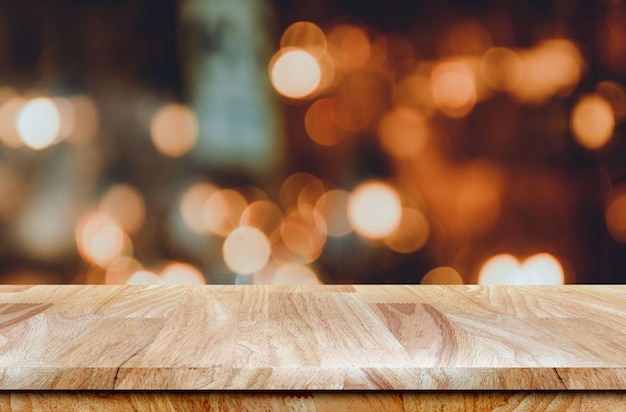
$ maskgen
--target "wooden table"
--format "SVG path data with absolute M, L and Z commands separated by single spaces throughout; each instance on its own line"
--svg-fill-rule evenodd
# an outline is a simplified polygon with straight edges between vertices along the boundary
M 197 410 L 369 410 L 489 410 L 501 406 L 505 410 L 568 410 L 626 410 L 626 286 L 418 286 L 396 285 L 290 286 L 0 286 L 0 410 L 104 410 L 137 410 L 140 406 Z

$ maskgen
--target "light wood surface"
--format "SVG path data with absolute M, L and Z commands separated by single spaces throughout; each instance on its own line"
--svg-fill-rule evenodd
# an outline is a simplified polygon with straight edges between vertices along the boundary
M 113 390 L 291 390 L 302 391 L 350 389 L 355 390 L 626 390 L 626 286 L 407 286 L 403 285 L 311 286 L 37 286 L 0 286 L 0 389 Z M 4 394 L 0 405 L 38 401 L 37 394 Z M 531 393 L 496 398 L 505 403 L 526 402 Z M 555 398 L 554 402 L 583 402 L 583 397 L 571 391 L 569 397 Z M 399 410 L 420 410 L 419 405 L 414 407 L 407 397 L 398 400 Z M 312 396 L 323 400 L 323 392 Z

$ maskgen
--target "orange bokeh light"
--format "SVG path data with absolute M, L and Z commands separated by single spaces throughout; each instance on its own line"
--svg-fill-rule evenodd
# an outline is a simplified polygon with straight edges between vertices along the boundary
M 626 243 L 626 185 L 615 187 L 614 189 L 605 212 L 605 218 L 607 227 L 613 239 L 620 243 Z
M 131 234 L 136 233 L 143 224 L 145 217 L 145 203 L 143 197 L 136 189 L 129 185 L 125 184 L 117 184 L 110 187 L 104 194 L 100 200 L 99 206 L 99 210 L 114 218 L 123 230 L 127 233 Z
M 130 241 L 126 235 L 113 218 L 103 213 L 98 212 L 90 214 L 84 217 L 79 223 L 76 230 L 76 241 L 81 256 L 89 261 L 102 267 L 106 267 L 116 259 L 123 255 L 130 245 Z
M 452 285 L 456 284 L 460 285 L 464 283 L 462 278 L 458 272 L 454 268 L 447 266 L 441 266 L 443 267 L 438 267 L 431 270 L 421 279 L 420 284 L 429 285 L 443 285 L 450 284 Z
M 289 48 L 297 48 L 305 50 L 313 56 L 319 58 L 326 52 L 327 44 L 326 37 L 322 29 L 312 22 L 304 21 L 300 21 L 294 23 L 287 28 L 283 33 L 280 40 L 280 46 L 282 49 Z
M 344 190 L 338 189 L 333 189 L 323 194 L 318 200 L 315 205 L 315 210 L 320 217 L 324 220 L 323 224 L 330 236 L 344 236 L 350 233 L 352 229 L 348 218 L 347 209 L 350 193 Z
M 523 73 L 522 60 L 516 52 L 510 49 L 502 47 L 496 47 L 488 50 L 484 53 L 481 59 L 480 65 L 482 77 L 486 84 L 495 90 L 502 91 L 511 91 L 517 87 L 522 79 Z
M 391 235 L 384 239 L 384 242 L 388 247 L 396 252 L 405 254 L 412 253 L 424 247 L 429 239 L 430 233 L 430 225 L 426 217 L 418 209 L 404 208 L 402 211 L 401 219 L 396 229 Z
M 230 270 L 238 274 L 247 275 L 252 274 L 262 269 L 267 263 L 269 259 L 271 251 L 270 243 L 268 239 L 259 229 L 248 226 L 241 226 L 230 233 L 226 239 L 223 246 L 223 255 L 224 261 Z
M 159 284 L 170 285 L 201 285 L 206 284 L 204 277 L 200 271 L 195 267 L 187 263 L 179 262 L 170 262 L 163 267 L 160 272 L 159 275 L 161 279 Z
M 318 284 L 320 283 L 315 272 L 309 267 L 305 265 L 296 263 L 281 265 L 274 273 L 272 280 L 272 284 L 276 284 L 283 285 L 287 284 L 310 285 Z
M 204 206 L 209 197 L 217 190 L 217 187 L 209 183 L 203 182 L 198 182 L 189 187 L 184 193 L 180 201 L 180 210 L 181 216 L 186 227 L 193 232 L 200 235 L 206 234 L 209 230 L 204 219 Z
M 476 83 L 472 69 L 466 63 L 454 61 L 441 63 L 433 71 L 431 76 L 433 97 L 436 105 L 446 115 L 457 118 L 467 115 L 473 108 L 476 103 L 477 98 Z
M 577 141 L 583 146 L 589 149 L 598 149 L 606 145 L 612 136 L 614 131 L 615 122 L 613 110 L 610 104 L 603 98 L 596 94 L 589 94 L 580 98 L 573 110 L 571 115 L 570 124 L 572 132 Z
M 394 157 L 403 159 L 413 157 L 418 154 L 425 145 L 428 135 L 428 126 L 424 117 L 416 111 L 407 107 L 400 106 L 394 109 L 386 114 L 380 121 L 378 129 L 381 143 L 384 149 Z
M 157 111 L 153 116 L 151 120 L 150 130 L 153 143 L 159 152 L 170 157 L 181 157 L 190 151 L 195 145 L 198 135 L 198 124 L 194 112 L 186 106 L 180 104 L 172 103 L 164 106 Z
M 541 253 L 531 256 L 522 263 L 516 258 L 509 254 L 502 254 L 494 256 L 486 261 L 481 268 L 479 274 L 479 284 L 539 285 L 558 285 L 564 283 L 564 272 L 560 263 L 553 255 L 546 253 Z
M 209 230 L 215 234 L 222 236 L 227 236 L 230 232 L 238 227 L 241 216 L 247 205 L 245 198 L 237 191 L 230 189 L 219 189 L 212 193 L 207 199 L 203 207 L 203 213 L 204 223 Z

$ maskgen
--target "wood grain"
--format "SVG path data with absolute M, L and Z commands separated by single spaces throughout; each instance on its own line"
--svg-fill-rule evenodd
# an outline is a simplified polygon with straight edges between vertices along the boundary
M 0 390 L 294 390 L 298 391 L 335 390 L 525 390 L 571 391 L 586 390 L 626 390 L 626 286 L 456 286 L 362 285 L 322 286 L 41 286 L 0 286 Z M 531 402 L 530 393 L 523 396 L 495 397 L 505 404 Z M 578 392 L 567 398 L 555 396 L 553 402 L 582 402 Z M 17 393 L 1 399 L 4 406 L 21 401 Z M 405 409 L 412 404 L 408 391 L 399 404 Z M 35 394 L 22 402 L 38 402 Z

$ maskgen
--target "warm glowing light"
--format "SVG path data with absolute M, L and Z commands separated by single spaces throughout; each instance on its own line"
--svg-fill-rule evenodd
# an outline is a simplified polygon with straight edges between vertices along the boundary
M 286 97 L 295 99 L 299 99 L 307 97 L 316 91 L 321 81 L 321 69 L 317 59 L 305 50 L 293 48 L 295 49 L 281 49 L 273 59 L 270 65 L 270 77 L 273 85 L 277 92 Z
M 137 260 L 127 256 L 121 256 L 113 261 L 107 268 L 105 275 L 105 284 L 126 284 L 128 280 L 134 273 L 143 270 L 141 263 L 137 261 Z
M 370 181 L 361 184 L 353 191 L 348 202 L 348 217 L 352 226 L 357 233 L 366 238 L 379 239 L 386 237 L 393 233 L 399 225 L 402 214 L 402 207 L 400 198 L 396 191 L 386 183 L 374 181 Z
M 614 190 L 605 212 L 606 224 L 610 234 L 617 242 L 626 243 L 626 186 L 618 186 Z
M 193 232 L 200 235 L 206 234 L 209 230 L 204 219 L 204 206 L 208 199 L 217 189 L 214 185 L 204 182 L 200 182 L 194 184 L 187 189 L 180 200 L 180 210 L 181 216 L 186 227 Z
M 299 207 L 306 206 L 313 207 L 319 199 L 326 191 L 324 184 L 322 181 L 316 178 L 303 187 L 298 196 L 297 203 Z
M 522 79 L 523 73 L 522 60 L 516 52 L 510 49 L 502 47 L 496 47 L 486 51 L 482 57 L 480 66 L 483 79 L 489 87 L 499 91 L 511 91 L 518 86 Z
M 100 118 L 99 111 L 93 99 L 87 96 L 75 96 L 70 99 L 75 115 L 73 128 L 71 132 L 67 137 L 67 141 L 71 144 L 79 146 L 93 140 L 96 135 L 97 135 L 100 123 Z
M 279 207 L 271 201 L 264 200 L 260 200 L 252 203 L 245 209 L 241 216 L 240 221 L 240 226 L 252 226 L 262 231 L 270 240 L 280 227 L 283 219 L 283 214 Z
M 397 252 L 406 254 L 414 252 L 424 247 L 429 239 L 430 231 L 430 225 L 427 219 L 419 210 L 408 208 L 403 208 L 401 218 L 399 224 L 394 232 L 388 237 L 384 241 L 389 248 Z
M 580 98 L 573 110 L 571 116 L 571 128 L 575 138 L 581 145 L 589 149 L 597 149 L 603 147 L 609 141 L 613 134 L 615 123 L 614 114 L 611 105 L 603 98 L 595 94 L 590 94 Z
M 314 271 L 309 267 L 305 265 L 295 263 L 283 265 L 275 271 L 272 281 L 273 284 L 294 284 L 307 285 L 318 284 L 320 283 Z
M 393 156 L 399 158 L 410 158 L 418 154 L 425 144 L 428 134 L 428 127 L 426 121 L 423 116 L 416 111 L 405 107 L 397 107 L 383 117 L 380 121 L 378 130 L 381 143 L 384 149 Z
M 475 55 L 480 54 L 492 46 L 492 39 L 490 34 L 483 25 L 476 21 L 466 21 L 456 24 L 450 33 L 449 38 L 450 51 L 454 54 L 459 55 Z
M 129 245 L 130 241 L 126 235 L 114 219 L 107 215 L 102 213 L 94 213 L 85 217 L 79 222 L 76 233 L 77 245 L 82 256 L 93 263 L 103 267 L 106 267 L 116 259 L 124 254 L 125 250 Z
M 5 145 L 12 148 L 16 148 L 22 146 L 23 144 L 17 129 L 16 119 L 22 108 L 26 104 L 26 100 L 20 97 L 12 97 L 3 104 L 0 108 L 0 138 Z
M 280 40 L 280 48 L 298 48 L 306 51 L 318 59 L 325 53 L 327 45 L 326 37 L 321 28 L 311 22 L 305 21 L 299 21 L 289 26 L 283 33 Z
M 186 106 L 179 104 L 168 104 L 161 108 L 153 115 L 150 128 L 152 141 L 159 152 L 167 156 L 174 157 L 181 157 L 190 151 L 194 146 L 196 142 L 198 133 L 198 125 L 194 112 Z
M 462 278 L 458 272 L 451 267 L 446 266 L 442 266 L 431 270 L 421 279 L 420 283 L 426 285 L 444 285 L 448 284 L 455 285 L 460 285 L 464 283 Z
M 76 121 L 76 113 L 73 105 L 71 101 L 66 98 L 59 97 L 52 99 L 52 100 L 58 111 L 60 119 L 60 123 L 58 135 L 58 140 L 62 140 L 66 138 L 71 135 L 74 129 Z
M 260 270 L 266 265 L 270 257 L 271 247 L 268 238 L 257 228 L 246 226 L 241 226 L 230 233 L 226 239 L 223 246 L 223 255 L 224 261 L 230 270 L 237 274 L 248 275 Z
M 300 194 L 303 189 L 313 182 L 320 181 L 317 177 L 311 174 L 302 172 L 298 172 L 291 175 L 282 183 L 279 194 L 281 205 L 284 210 L 289 210 L 293 206 L 298 205 Z
M 206 227 L 212 232 L 221 236 L 227 236 L 233 230 L 238 227 L 241 216 L 247 205 L 245 198 L 237 191 L 230 189 L 220 189 L 212 193 L 205 202 L 203 208 L 203 216 Z
M 453 117 L 462 117 L 468 114 L 475 105 L 477 97 L 476 88 L 476 84 L 473 72 L 469 66 L 461 62 L 446 62 L 437 66 L 433 71 L 431 76 L 433 97 L 436 105 L 444 114 Z
M 393 99 L 396 106 L 405 106 L 414 108 L 426 116 L 432 115 L 436 108 L 433 98 L 430 78 L 424 74 L 414 73 L 404 78 L 397 83 L 393 91 Z
M 331 98 L 323 98 L 318 100 L 310 106 L 305 115 L 305 126 L 308 136 L 316 143 L 323 146 L 333 146 L 338 144 L 346 138 L 346 133 L 338 127 L 334 120 L 334 109 L 335 101 Z
M 144 270 L 139 270 L 134 273 L 130 276 L 126 282 L 126 284 L 131 285 L 156 285 L 161 283 L 161 278 L 156 274 L 150 271 Z
M 598 83 L 595 89 L 595 93 L 605 99 L 611 106 L 616 118 L 623 119 L 626 115 L 626 91 L 622 85 L 616 82 L 610 81 L 605 81 Z
M 564 274 L 562 266 L 556 258 L 550 254 L 546 253 L 542 253 L 530 257 L 521 263 L 513 256 L 509 254 L 501 254 L 493 257 L 486 261 L 480 270 L 479 279 L 479 284 L 505 284 L 528 285 L 554 284 L 556 285 L 564 283 Z
M 56 106 L 50 99 L 44 98 L 36 98 L 26 103 L 19 112 L 16 120 L 17 128 L 20 137 L 25 144 L 31 148 L 36 149 L 42 149 L 52 144 L 58 136 L 61 126 L 61 120 L 59 112 Z
M 145 203 L 141 194 L 134 188 L 126 184 L 117 184 L 110 187 L 104 194 L 100 200 L 99 209 L 103 212 L 114 218 L 123 230 L 127 233 L 131 234 L 136 233 L 143 223 L 145 218 Z
M 307 205 L 303 205 L 292 209 L 285 218 L 281 227 L 281 235 L 283 244 L 295 257 L 300 262 L 308 263 L 313 261 L 321 255 L 327 236 L 327 231 L 324 221 L 313 208 Z
M 328 35 L 329 51 L 337 64 L 344 72 L 351 72 L 362 68 L 368 63 L 371 53 L 371 45 L 368 37 L 364 30 L 357 26 L 345 24 L 341 24 L 334 27 Z
M 204 277 L 200 271 L 192 265 L 180 262 L 171 262 L 164 267 L 160 272 L 160 284 L 171 285 L 201 285 L 206 284 Z
M 315 205 L 315 210 L 320 217 L 323 218 L 323 224 L 330 236 L 344 236 L 348 234 L 352 231 L 347 212 L 347 207 L 350 194 L 346 191 L 338 189 L 334 189 L 327 192 L 319 198 Z

